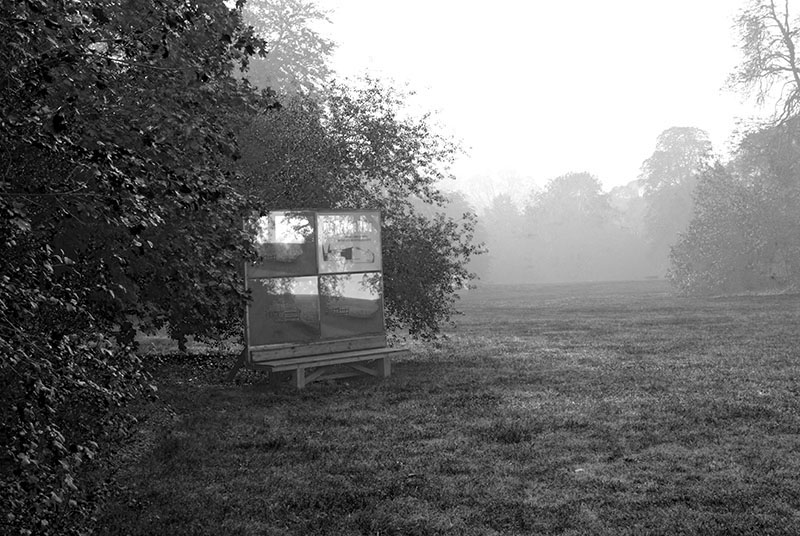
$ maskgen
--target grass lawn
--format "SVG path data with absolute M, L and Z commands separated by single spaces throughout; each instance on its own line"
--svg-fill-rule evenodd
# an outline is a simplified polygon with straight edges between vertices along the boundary
M 393 363 L 393 377 L 313 384 L 300 393 L 286 385 L 270 391 L 264 374 L 241 373 L 233 385 L 222 381 L 235 355 L 172 358 L 157 371 L 162 403 L 148 408 L 140 428 L 119 460 L 116 475 L 124 488 L 99 514 L 100 534 L 236 535 L 637 534 L 800 534 L 800 295 L 752 296 L 698 300 L 673 296 L 662 281 L 635 283 L 488 287 L 467 293 L 460 303 L 465 314 L 447 342 L 437 348 L 414 347 L 411 358 Z

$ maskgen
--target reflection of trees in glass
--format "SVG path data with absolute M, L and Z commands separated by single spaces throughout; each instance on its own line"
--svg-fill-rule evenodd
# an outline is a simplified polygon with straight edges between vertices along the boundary
M 380 272 L 369 273 L 361 274 L 360 287 L 363 291 L 365 293 L 369 295 L 378 297 L 382 295 L 382 277 Z
M 314 241 L 314 219 L 311 213 L 303 212 L 290 212 L 273 212 L 257 219 L 253 222 L 251 232 L 255 242 L 255 248 L 261 261 L 268 261 L 288 263 L 294 262 L 304 253 L 303 244 L 310 243 Z
M 320 215 L 319 220 L 321 238 L 327 240 L 349 241 L 372 240 L 377 239 L 379 227 L 378 216 L 375 214 L 363 214 L 334 214 Z
M 342 274 L 323 276 L 320 277 L 320 289 L 321 295 L 328 299 L 352 299 L 371 300 L 378 299 L 381 295 L 382 285 L 380 272 L 372 272 L 361 274 Z
M 325 299 L 334 301 L 344 297 L 343 289 L 345 283 L 353 276 L 349 275 L 341 275 L 337 276 L 320 276 L 320 293 Z
M 318 323 L 318 283 L 316 277 L 277 277 L 258 279 L 254 280 L 266 291 L 266 315 L 276 322 L 301 321 L 307 323 Z
M 292 295 L 316 295 L 318 292 L 317 281 L 317 277 L 277 277 L 275 278 L 264 278 L 255 280 L 264 288 L 268 295 L 277 296 Z
M 267 294 L 275 296 L 280 295 L 292 295 L 293 283 L 294 278 L 287 278 L 269 278 L 256 280 L 265 290 Z
M 254 222 L 254 231 L 255 239 L 258 244 L 271 243 L 288 243 L 301 244 L 313 239 L 313 222 L 311 216 L 305 213 L 283 212 L 275 212 L 259 218 Z
M 379 272 L 365 274 L 349 274 L 322 276 L 320 282 L 321 294 L 325 312 L 335 315 L 356 318 L 368 318 L 381 310 L 381 276 Z
M 283 228 L 285 233 L 289 236 L 293 237 L 293 241 L 284 239 L 278 234 L 279 242 L 288 242 L 305 243 L 313 240 L 314 226 L 312 214 L 303 212 L 291 212 L 287 211 L 282 213 L 273 213 L 277 228 Z

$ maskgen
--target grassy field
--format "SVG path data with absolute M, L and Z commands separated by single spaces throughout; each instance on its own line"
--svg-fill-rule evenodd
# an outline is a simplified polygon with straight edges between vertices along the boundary
M 800 295 L 691 299 L 673 296 L 662 281 L 636 283 L 489 287 L 466 294 L 460 305 L 465 314 L 447 342 L 436 348 L 414 346 L 412 358 L 394 363 L 393 377 L 383 381 L 368 379 L 315 384 L 299 393 L 284 385 L 272 391 L 264 385 L 265 375 L 242 373 L 234 385 L 222 382 L 233 355 L 171 358 L 157 371 L 162 403 L 151 409 L 117 463 L 116 476 L 124 485 L 114 501 L 98 513 L 101 534 L 232 535 L 329 535 L 698 534 L 800 534 Z

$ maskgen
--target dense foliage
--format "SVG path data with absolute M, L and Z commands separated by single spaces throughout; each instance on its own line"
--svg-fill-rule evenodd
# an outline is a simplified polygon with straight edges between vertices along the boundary
M 677 242 L 679 234 L 686 229 L 692 216 L 693 204 L 692 197 L 698 175 L 712 160 L 712 148 L 705 131 L 690 127 L 670 127 L 657 136 L 654 153 L 643 162 L 639 179 L 605 192 L 597 178 L 587 172 L 571 172 L 552 179 L 541 189 L 533 189 L 521 207 L 516 206 L 508 196 L 498 196 L 491 202 L 483 215 L 488 231 L 489 265 L 488 278 L 495 281 L 538 282 L 617 280 L 665 276 L 668 267 L 670 247 Z
M 744 139 L 733 161 L 725 166 L 719 165 L 700 176 L 695 199 L 695 216 L 686 232 L 673 250 L 670 278 L 677 287 L 687 292 L 700 293 L 732 293 L 744 291 L 787 290 L 800 288 L 800 162 L 798 119 L 794 118 L 778 126 L 754 132 Z
M 497 196 L 481 216 L 485 225 L 489 254 L 488 279 L 499 282 L 554 282 L 635 279 L 652 274 L 652 264 L 648 263 L 644 231 L 644 214 L 641 190 L 635 183 L 603 193 L 599 180 L 588 172 L 564 174 L 551 180 L 540 190 L 533 190 L 523 207 L 516 206 L 509 196 Z
M 570 173 L 554 179 L 547 184 L 544 190 L 535 194 L 526 208 L 525 220 L 529 235 L 529 251 L 533 258 L 531 262 L 533 271 L 541 277 L 547 277 L 549 272 L 563 281 L 590 280 L 600 280 L 624 277 L 625 270 L 619 268 L 634 238 L 617 224 L 609 196 L 603 192 L 599 180 L 589 173 Z M 630 270 L 636 270 L 635 261 L 629 258 L 627 264 Z
M 328 60 L 336 45 L 317 30 L 319 25 L 328 21 L 327 13 L 311 0 L 248 0 L 244 6 L 243 15 L 245 22 L 253 27 L 258 36 L 264 40 L 267 51 L 267 55 L 252 58 L 246 76 L 257 87 L 268 88 L 283 95 L 290 94 L 323 93 L 332 75 Z
M 391 326 L 405 326 L 415 336 L 432 337 L 451 313 L 455 290 L 470 280 L 464 264 L 475 249 L 470 241 L 473 222 L 422 216 L 411 207 L 419 199 L 434 205 L 444 200 L 432 184 L 446 175 L 446 164 L 455 147 L 432 131 L 426 118 L 401 119 L 397 95 L 373 82 L 360 91 L 333 84 L 324 93 L 277 102 L 273 91 L 258 91 L 238 75 L 246 71 L 249 57 L 267 46 L 241 21 L 241 2 L 233 9 L 220 0 L 104 0 L 89 2 L 31 0 L 1 3 L 0 12 L 0 146 L 3 154 L 0 181 L 0 388 L 0 532 L 25 534 L 77 532 L 98 500 L 97 491 L 80 484 L 79 477 L 86 461 L 94 458 L 105 441 L 126 430 L 125 402 L 152 390 L 135 349 L 134 334 L 165 328 L 183 345 L 189 335 L 212 338 L 239 333 L 244 294 L 240 277 L 241 262 L 254 254 L 242 218 L 268 208 L 336 207 L 383 209 L 384 215 L 386 294 Z
M 220 328 L 227 317 L 218 310 L 241 296 L 235 270 L 249 243 L 237 224 L 245 203 L 229 182 L 230 162 L 236 151 L 232 120 L 247 104 L 252 95 L 229 75 L 235 62 L 242 63 L 258 44 L 242 26 L 237 12 L 216 1 L 117 1 L 65 2 L 34 0 L 2 3 L 0 10 L 0 146 L 3 152 L 0 191 L 0 389 L 0 501 L 4 507 L 1 533 L 65 532 L 69 527 L 58 525 L 91 512 L 90 494 L 76 486 L 77 467 L 95 455 L 102 436 L 124 425 L 123 403 L 148 387 L 131 344 L 136 327 L 149 330 L 168 324 L 178 337 L 187 331 Z
M 737 20 L 743 61 L 731 78 L 733 85 L 754 91 L 761 102 L 775 99 L 776 113 L 772 124 L 754 126 L 742 139 L 731 161 L 708 170 L 700 177 L 695 199 L 695 216 L 688 229 L 672 252 L 671 280 L 681 290 L 696 293 L 731 293 L 747 291 L 787 291 L 800 289 L 800 139 L 800 67 L 796 54 L 799 19 L 791 15 L 788 1 L 778 5 L 772 0 L 752 0 Z
M 427 338 L 436 336 L 442 323 L 450 319 L 457 289 L 467 286 L 472 276 L 467 269 L 468 260 L 480 249 L 474 242 L 475 217 L 468 212 L 451 216 L 445 214 L 446 199 L 433 185 L 447 177 L 447 165 L 458 147 L 432 130 L 427 117 L 400 116 L 406 96 L 372 79 L 366 79 L 357 87 L 329 83 L 324 95 L 286 97 L 279 108 L 265 111 L 250 122 L 241 134 L 240 189 L 266 206 L 296 208 L 379 208 L 383 215 L 384 281 L 387 327 L 407 329 L 411 335 Z
M 678 241 L 679 234 L 685 231 L 693 215 L 693 197 L 698 175 L 712 162 L 712 146 L 707 133 L 700 129 L 689 127 L 672 127 L 659 134 L 654 152 L 643 164 L 640 178 L 644 187 L 643 201 L 646 207 L 645 211 L 644 226 L 649 249 L 648 253 L 654 265 L 656 273 L 665 274 L 668 268 L 670 248 Z

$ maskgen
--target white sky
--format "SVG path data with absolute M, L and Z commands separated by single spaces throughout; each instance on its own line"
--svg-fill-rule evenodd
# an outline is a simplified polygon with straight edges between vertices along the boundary
M 460 0 L 319 0 L 317 5 L 333 10 L 327 33 L 339 46 L 332 63 L 343 76 L 367 72 L 417 90 L 420 105 L 436 112 L 444 130 L 461 139 L 468 153 L 455 167 L 459 186 L 504 182 L 501 177 L 516 177 L 515 182 L 542 185 L 548 180 L 570 171 L 587 171 L 597 176 L 608 190 L 637 178 L 642 161 L 652 154 L 658 134 L 672 126 L 691 126 L 707 130 L 717 151 L 722 152 L 739 116 L 753 114 L 742 103 L 745 97 L 723 90 L 726 77 L 739 60 L 732 20 L 742 5 L 742 0 L 494 0 L 490 2 Z

